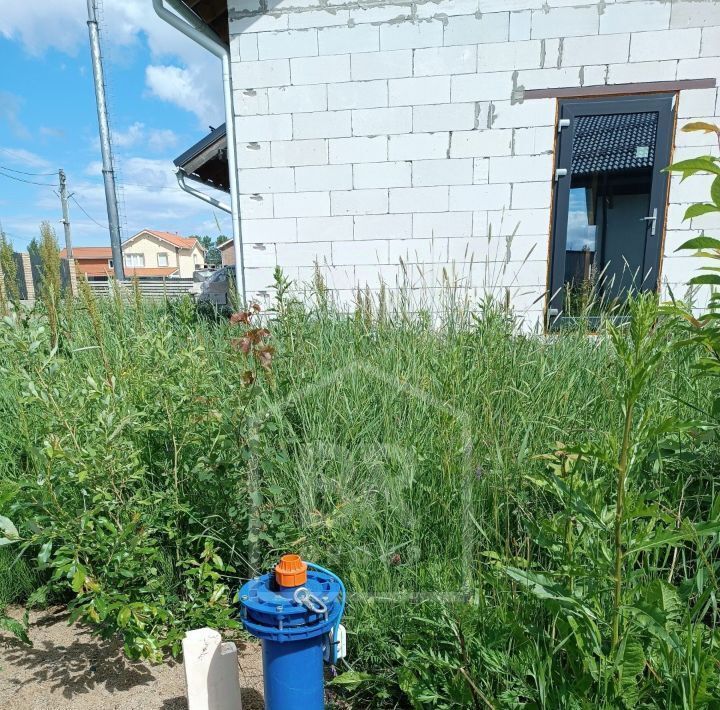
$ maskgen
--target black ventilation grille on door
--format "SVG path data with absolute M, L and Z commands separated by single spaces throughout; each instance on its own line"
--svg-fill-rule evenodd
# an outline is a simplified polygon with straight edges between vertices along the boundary
M 658 114 L 653 112 L 577 116 L 574 136 L 571 173 L 576 175 L 608 171 L 620 171 L 652 167 L 654 163 L 654 157 L 658 119 Z

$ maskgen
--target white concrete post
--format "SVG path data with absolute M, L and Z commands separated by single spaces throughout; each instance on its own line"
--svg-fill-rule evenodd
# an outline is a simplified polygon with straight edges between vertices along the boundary
M 241 700 L 236 647 L 231 641 L 223 643 L 220 633 L 209 628 L 187 631 L 182 643 L 188 702 L 188 710 L 241 710 L 242 706 Z

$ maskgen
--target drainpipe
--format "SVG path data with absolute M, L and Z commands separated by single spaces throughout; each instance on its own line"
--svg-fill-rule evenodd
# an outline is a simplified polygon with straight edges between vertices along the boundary
M 152 0 L 154 9 L 158 16 L 179 31 L 219 58 L 222 63 L 222 69 L 229 176 L 234 253 L 241 277 L 236 282 L 237 293 L 241 306 L 246 305 L 246 290 L 238 187 L 237 148 L 235 133 L 230 56 L 229 48 L 180 0 Z
M 181 189 L 191 195 L 206 202 L 216 208 L 226 212 L 232 214 L 232 208 L 224 203 L 204 193 L 189 185 L 185 182 L 187 175 L 180 167 L 176 171 L 176 176 Z

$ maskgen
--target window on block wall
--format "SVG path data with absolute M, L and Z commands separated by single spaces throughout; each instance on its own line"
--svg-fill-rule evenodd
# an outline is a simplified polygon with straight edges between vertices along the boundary
M 134 253 L 128 253 L 124 255 L 125 263 L 126 268 L 141 268 L 145 266 L 145 259 L 144 254 Z
M 560 101 L 555 182 L 548 321 L 554 327 L 572 324 L 580 317 L 595 319 L 607 313 L 621 318 L 628 295 L 656 289 L 658 285 L 668 182 L 668 175 L 662 171 L 670 162 L 674 101 L 674 95 L 651 95 Z
M 167 267 L 169 263 L 168 252 L 159 252 L 157 255 L 157 267 Z

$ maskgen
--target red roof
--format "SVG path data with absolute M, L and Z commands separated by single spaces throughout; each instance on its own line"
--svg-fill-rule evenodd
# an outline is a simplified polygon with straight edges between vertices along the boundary
M 110 247 L 73 247 L 73 258 L 77 260 L 90 259 L 112 259 L 112 251 Z M 66 249 L 62 249 L 60 253 L 60 258 L 66 258 Z
M 202 250 L 202 245 L 199 244 L 197 239 L 193 237 L 189 238 L 182 237 L 174 233 L 145 229 L 127 240 L 125 243 L 131 242 L 135 239 L 143 234 L 149 234 L 169 243 L 181 249 L 192 249 L 197 243 Z

